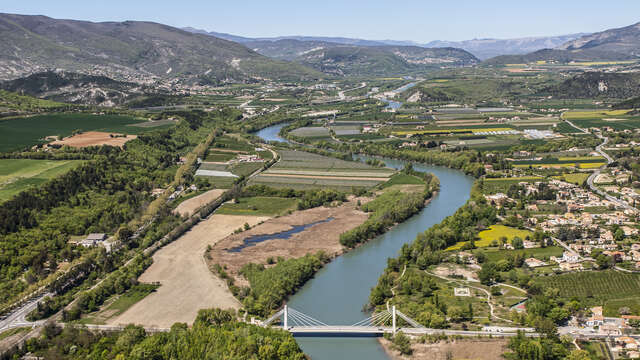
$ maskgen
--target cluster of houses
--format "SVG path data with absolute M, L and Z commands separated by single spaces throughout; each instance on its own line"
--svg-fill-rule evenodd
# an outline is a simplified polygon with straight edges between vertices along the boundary
M 532 213 L 529 218 L 523 220 L 528 227 L 538 227 L 546 232 L 555 233 L 562 227 L 567 227 L 579 230 L 580 235 L 575 242 L 571 241 L 562 257 L 551 257 L 550 261 L 555 262 L 562 271 L 579 271 L 583 269 L 581 253 L 588 260 L 594 260 L 589 257 L 595 249 L 601 249 L 603 254 L 613 257 L 617 262 L 624 261 L 635 262 L 636 268 L 640 269 L 640 244 L 634 244 L 623 248 L 615 240 L 612 230 L 614 226 L 622 230 L 625 236 L 634 236 L 640 234 L 637 225 L 637 214 L 630 210 L 621 211 L 615 209 L 615 204 L 607 199 L 602 199 L 593 192 L 570 183 L 558 180 L 552 180 L 547 183 L 549 187 L 555 194 L 556 200 L 535 200 L 529 203 L 526 208 Z M 485 195 L 486 200 L 498 208 L 517 201 L 502 192 L 490 195 Z M 521 181 L 518 185 L 522 187 L 525 195 L 530 195 L 539 191 L 540 182 L 530 183 Z M 558 214 L 541 211 L 545 206 L 550 204 L 566 206 L 566 212 Z M 528 267 L 532 268 L 549 265 L 546 262 L 532 258 L 524 260 Z M 601 209 L 592 213 L 591 209 Z
M 111 252 L 117 244 L 113 239 L 109 239 L 107 235 L 103 233 L 91 233 L 84 239 L 77 242 L 77 246 L 78 245 L 89 248 L 90 247 L 101 247 L 105 248 L 107 252 Z
M 630 315 L 623 315 L 619 317 L 605 317 L 603 313 L 603 306 L 598 306 L 590 309 L 591 315 L 587 318 L 578 320 L 578 324 L 591 328 L 591 332 L 607 335 L 612 337 L 612 345 L 610 349 L 614 354 L 627 358 L 636 359 L 640 358 L 640 340 L 626 335 L 631 334 L 635 332 L 635 327 L 630 323 L 640 321 L 640 316 Z

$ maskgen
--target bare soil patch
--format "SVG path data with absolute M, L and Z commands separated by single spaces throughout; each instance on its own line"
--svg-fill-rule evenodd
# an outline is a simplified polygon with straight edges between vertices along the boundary
M 254 225 L 270 218 L 267 217 L 222 215 L 216 214 L 199 223 L 177 240 L 164 247 L 153 255 L 154 263 L 140 276 L 139 281 L 149 283 L 160 282 L 161 286 L 157 290 L 134 305 L 121 315 L 109 321 L 109 324 L 141 324 L 147 326 L 169 327 L 176 322 L 193 323 L 199 309 L 216 307 L 226 309 L 238 309 L 241 305 L 229 291 L 225 282 L 214 275 L 208 268 L 203 255 L 208 245 L 218 242 L 246 223 Z
M 357 199 L 353 199 L 339 207 L 322 207 L 296 212 L 290 215 L 271 219 L 247 231 L 229 236 L 215 244 L 210 252 L 210 263 L 226 266 L 228 275 L 234 277 L 236 285 L 248 285 L 245 278 L 239 275 L 239 271 L 246 263 L 259 263 L 266 264 L 268 258 L 284 257 L 285 259 L 301 257 L 309 253 L 314 253 L 321 250 L 332 256 L 336 256 L 344 252 L 344 248 L 339 242 L 340 234 L 361 224 L 368 218 L 368 214 L 357 209 Z M 295 226 L 304 225 L 328 219 L 332 217 L 331 221 L 317 224 L 299 233 L 293 235 L 288 239 L 275 239 L 267 240 L 245 248 L 238 252 L 231 252 L 227 250 L 244 244 L 244 240 L 251 236 L 273 234 L 289 230 Z
M 379 338 L 383 347 L 392 360 L 402 360 L 406 359 L 417 360 L 446 360 L 448 353 L 451 359 L 460 360 L 489 360 L 502 359 L 501 355 L 507 351 L 507 345 L 508 341 L 504 339 L 488 339 L 484 340 L 476 339 L 468 339 L 456 340 L 452 342 L 446 342 L 442 341 L 434 344 L 428 344 L 412 343 L 413 354 L 410 357 L 401 355 L 397 351 L 391 350 L 391 342 L 383 338 Z
M 66 138 L 62 140 L 58 140 L 51 143 L 53 145 L 65 145 L 78 148 L 93 146 L 107 145 L 121 147 L 127 142 L 136 138 L 136 135 L 126 135 L 114 133 L 91 131 L 89 131 Z
M 226 190 L 222 189 L 214 189 L 206 192 L 202 194 L 186 200 L 178 205 L 173 211 L 174 214 L 178 214 L 181 216 L 189 216 L 191 215 L 202 206 L 212 202 L 222 195 Z
M 448 277 L 452 275 L 456 275 L 463 276 L 466 280 L 471 281 L 478 281 L 478 277 L 476 272 L 457 265 L 440 265 L 433 270 L 434 273 L 439 276 Z

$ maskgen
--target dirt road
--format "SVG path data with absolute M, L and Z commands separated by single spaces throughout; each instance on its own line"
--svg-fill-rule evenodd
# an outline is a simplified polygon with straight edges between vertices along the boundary
M 216 243 L 247 223 L 253 225 L 270 218 L 250 216 L 214 215 L 208 219 L 201 222 L 180 238 L 158 251 L 154 256 L 154 263 L 142 275 L 139 280 L 143 282 L 160 282 L 161 286 L 154 292 L 133 306 L 120 316 L 108 322 L 113 325 L 134 323 L 148 326 L 169 327 L 176 322 L 185 322 L 191 324 L 194 320 L 199 309 L 215 307 L 239 309 L 240 304 L 229 291 L 225 282 L 213 275 L 205 263 L 203 256 L 207 245 Z

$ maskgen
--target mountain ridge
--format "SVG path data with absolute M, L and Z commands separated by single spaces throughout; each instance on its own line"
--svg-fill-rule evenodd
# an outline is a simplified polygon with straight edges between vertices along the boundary
M 538 36 L 506 39 L 486 38 L 458 41 L 436 40 L 424 43 L 408 40 L 370 40 L 354 38 L 340 37 L 310 36 L 295 35 L 291 36 L 263 37 L 253 38 L 218 32 L 202 30 L 189 27 L 185 30 L 218 37 L 242 43 L 263 42 L 269 41 L 274 42 L 282 40 L 291 40 L 321 42 L 331 42 L 337 44 L 367 46 L 384 46 L 388 45 L 399 46 L 415 46 L 429 48 L 452 47 L 465 50 L 482 60 L 501 55 L 519 55 L 546 48 L 553 48 L 571 40 L 576 39 L 589 33 L 580 33 L 552 36 Z
M 39 15 L 21 15 L 0 13 L 0 36 L 3 40 L 0 44 L 0 79 L 5 80 L 22 77 L 34 73 L 57 69 L 106 76 L 119 80 L 139 82 L 149 82 L 159 79 L 175 79 L 195 83 L 209 83 L 238 82 L 269 78 L 286 79 L 314 78 L 322 75 L 314 70 L 297 65 L 270 59 L 234 42 L 206 35 L 196 34 L 166 25 L 152 22 L 129 21 L 119 22 L 93 22 L 73 20 L 61 20 Z

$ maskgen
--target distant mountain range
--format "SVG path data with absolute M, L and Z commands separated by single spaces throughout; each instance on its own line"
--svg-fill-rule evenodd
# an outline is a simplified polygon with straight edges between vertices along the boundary
M 482 60 L 500 55 L 511 54 L 524 54 L 546 48 L 553 48 L 588 34 L 584 33 L 544 37 L 532 37 L 508 39 L 477 39 L 462 41 L 444 41 L 438 40 L 427 43 L 420 43 L 412 41 L 384 40 L 368 40 L 352 38 L 336 37 L 301 36 L 285 36 L 265 38 L 251 38 L 216 32 L 212 32 L 191 28 L 184 28 L 185 30 L 197 33 L 205 34 L 245 44 L 251 48 L 256 48 L 250 44 L 263 44 L 267 42 L 277 42 L 283 40 L 294 40 L 313 43 L 329 43 L 360 46 L 384 46 L 388 45 L 399 46 L 413 46 L 429 48 L 457 48 L 465 50 Z M 258 49 L 257 51 L 268 56 L 272 56 L 262 52 Z
M 566 35 L 543 37 L 532 37 L 508 39 L 476 39 L 456 42 L 446 41 L 435 41 L 425 44 L 426 47 L 451 47 L 460 48 L 470 52 L 480 59 L 483 60 L 501 55 L 518 55 L 533 52 L 538 50 L 554 48 L 567 42 L 588 34 L 582 33 Z
M 254 39 L 216 32 L 208 32 L 191 28 L 184 28 L 188 31 L 219 37 L 238 42 L 263 55 L 276 59 L 290 61 L 311 67 L 324 73 L 337 76 L 386 75 L 395 75 L 428 70 L 440 66 L 465 66 L 479 63 L 478 59 L 472 54 L 464 50 L 447 47 L 439 48 L 427 48 L 414 45 L 410 42 L 396 41 L 376 41 L 337 37 L 322 37 L 300 36 L 265 38 Z
M 557 48 L 562 50 L 577 51 L 595 50 L 600 51 L 604 51 L 640 57 L 640 22 L 626 27 L 607 30 L 605 31 L 583 36 L 573 41 L 570 41 Z
M 0 79 L 10 79 L 53 69 L 104 75 L 116 79 L 140 82 L 163 78 L 198 83 L 212 83 L 247 81 L 265 79 L 296 79 L 321 77 L 321 73 L 300 65 L 274 60 L 259 54 L 235 42 L 186 31 L 157 23 L 132 21 L 95 23 L 83 21 L 53 19 L 48 17 L 5 14 L 0 15 Z
M 470 53 L 460 49 L 448 48 L 425 48 L 413 46 L 397 46 L 385 45 L 373 46 L 351 45 L 314 40 L 306 40 L 284 39 L 275 41 L 265 40 L 252 41 L 243 43 L 259 53 L 277 59 L 292 61 L 335 76 L 394 75 L 423 71 L 442 66 L 464 66 L 476 64 L 480 61 Z
M 489 59 L 484 63 L 498 65 L 502 64 L 517 63 L 529 63 L 541 60 L 552 60 L 564 63 L 575 61 L 582 61 L 607 60 L 612 61 L 640 59 L 640 22 L 633 25 L 621 28 L 612 29 L 597 33 L 582 36 L 576 39 L 567 42 L 552 49 L 539 50 L 528 54 L 515 56 L 509 55 L 500 56 Z
M 135 86 L 161 80 L 176 83 L 217 85 L 232 82 L 253 82 L 265 80 L 310 80 L 334 76 L 393 76 L 424 72 L 435 68 L 474 65 L 480 62 L 474 51 L 481 59 L 496 53 L 513 53 L 486 59 L 485 64 L 527 63 L 539 60 L 574 61 L 639 59 L 640 50 L 640 24 L 583 36 L 579 34 L 552 37 L 497 40 L 487 39 L 452 42 L 438 41 L 420 45 L 409 41 L 369 40 L 340 37 L 320 37 L 298 36 L 256 39 L 189 28 L 180 29 L 156 23 L 134 21 L 97 23 L 84 21 L 54 19 L 43 16 L 0 14 L 0 81 L 26 78 L 6 87 L 58 100 L 50 84 L 65 84 L 71 93 L 92 103 L 120 103 L 138 91 Z

